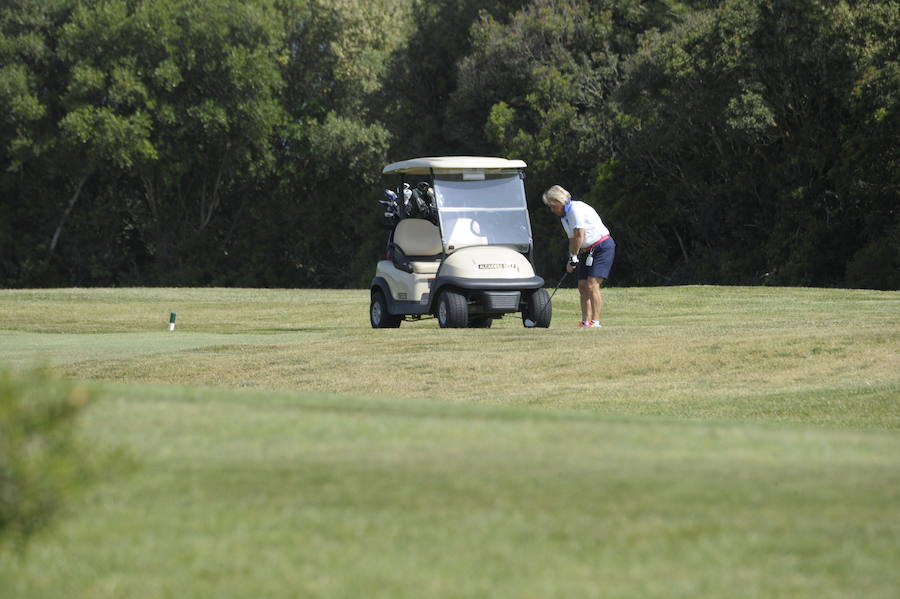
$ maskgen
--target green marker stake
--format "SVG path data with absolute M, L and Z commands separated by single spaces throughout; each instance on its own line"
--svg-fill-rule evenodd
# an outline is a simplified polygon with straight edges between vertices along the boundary
M 169 325 L 168 330 L 171 332 L 175 330 L 176 316 L 176 312 L 171 312 L 173 313 L 170 313 Z

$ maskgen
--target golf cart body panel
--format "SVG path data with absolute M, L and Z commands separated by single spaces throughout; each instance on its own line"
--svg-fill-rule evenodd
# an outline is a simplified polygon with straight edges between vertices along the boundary
M 430 314 L 432 311 L 431 304 L 426 291 L 425 299 L 421 301 L 401 300 L 392 296 L 391 285 L 383 276 L 376 276 L 372 282 L 371 288 L 373 295 L 376 290 L 381 292 L 386 301 L 389 312 L 395 315 L 409 315 L 413 316 Z M 393 286 L 397 288 L 396 281 Z
M 389 296 L 396 301 L 423 301 L 428 302 L 433 282 L 436 278 L 435 274 L 408 272 L 399 268 L 391 261 L 379 261 L 377 268 L 377 276 L 383 279 L 389 286 Z
M 516 280 L 535 277 L 533 267 L 523 254 L 504 246 L 485 246 L 483 247 L 467 247 L 456 251 L 446 257 L 437 272 L 438 277 L 454 278 L 471 280 L 473 285 L 482 280 Z
M 398 318 L 419 317 L 425 314 L 436 314 L 441 326 L 490 326 L 491 319 L 510 313 L 530 311 L 538 290 L 543 291 L 544 281 L 535 274 L 531 258 L 533 240 L 524 187 L 524 161 L 490 157 L 452 156 L 412 159 L 387 165 L 382 172 L 403 177 L 403 184 L 395 193 L 386 189 L 388 213 L 396 224 L 388 243 L 388 259 L 379 261 L 372 287 L 372 327 L 399 326 Z M 427 199 L 426 218 L 407 218 L 411 211 L 400 205 L 414 194 L 416 199 Z M 427 178 L 412 187 L 405 182 L 407 174 Z M 379 320 L 387 317 L 387 325 Z

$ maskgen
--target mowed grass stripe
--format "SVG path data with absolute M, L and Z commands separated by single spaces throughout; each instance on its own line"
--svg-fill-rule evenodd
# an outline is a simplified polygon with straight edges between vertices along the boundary
M 170 311 L 178 314 L 178 330 L 198 332 L 269 333 L 368 328 L 368 290 L 305 290 L 208 288 L 94 288 L 90 289 L 0 290 L 0 329 L 66 333 L 93 332 L 164 332 Z M 900 327 L 900 292 L 799 288 L 689 286 L 660 288 L 605 288 L 604 320 L 617 327 L 694 326 L 769 329 L 798 326 L 814 326 L 855 331 L 857 327 Z M 554 328 L 573 328 L 580 315 L 576 290 L 562 288 L 554 298 Z M 521 319 L 508 316 L 494 325 L 503 328 L 521 329 Z M 437 328 L 434 320 L 403 324 L 411 330 Z M 398 331 L 379 331 L 390 335 Z
M 594 413 L 394 400 L 118 385 L 88 414 L 85 433 L 100 447 L 126 447 L 143 465 L 136 473 L 98 488 L 63 524 L 60 534 L 36 544 L 26 565 L 10 572 L 16 597 L 52 597 L 63 587 L 68 597 L 166 597 L 245 597 L 251 595 L 353 597 L 764 597 L 892 596 L 900 579 L 893 565 L 899 554 L 900 438 L 888 432 L 839 431 L 803 426 L 607 418 Z
M 404 324 L 399 330 L 371 330 L 367 322 L 368 295 L 365 290 L 149 289 L 1 290 L 0 300 L 0 361 L 19 368 L 49 363 L 73 378 L 415 398 L 597 410 L 614 414 L 658 414 L 687 417 L 812 422 L 896 429 L 900 422 L 900 293 L 858 290 L 680 287 L 672 288 L 614 288 L 606 291 L 606 326 L 603 330 L 576 331 L 577 292 L 561 289 L 554 299 L 555 322 L 550 330 L 524 329 L 518 317 L 506 317 L 489 330 L 440 330 L 433 319 Z M 176 332 L 165 332 L 169 310 L 179 313 Z

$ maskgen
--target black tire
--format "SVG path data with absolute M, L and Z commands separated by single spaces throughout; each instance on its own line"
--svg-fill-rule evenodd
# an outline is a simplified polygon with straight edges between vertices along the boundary
M 494 319 L 489 316 L 485 315 L 481 315 L 479 316 L 474 316 L 469 320 L 468 325 L 471 328 L 491 328 Z
M 384 295 L 381 290 L 372 291 L 370 307 L 370 320 L 372 328 L 399 328 L 402 319 L 401 316 L 394 315 L 389 313 L 387 303 Z
M 436 314 L 439 324 L 441 328 L 466 328 L 468 324 L 468 308 L 467 301 L 464 295 L 456 291 L 451 290 L 447 290 L 442 292 L 438 299 Z
M 532 321 L 534 327 L 549 328 L 552 317 L 552 307 L 549 293 L 543 288 L 535 291 L 527 295 L 525 308 L 522 313 L 523 325 L 528 326 L 525 321 Z

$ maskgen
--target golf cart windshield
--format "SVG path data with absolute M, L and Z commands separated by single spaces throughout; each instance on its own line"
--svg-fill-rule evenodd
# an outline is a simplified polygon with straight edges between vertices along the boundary
M 448 253 L 467 246 L 495 245 L 515 246 L 519 251 L 526 252 L 531 248 L 532 238 L 523 181 L 518 173 L 500 176 L 489 175 L 480 180 L 469 180 L 465 177 L 449 175 L 435 175 L 434 188 L 444 249 Z

